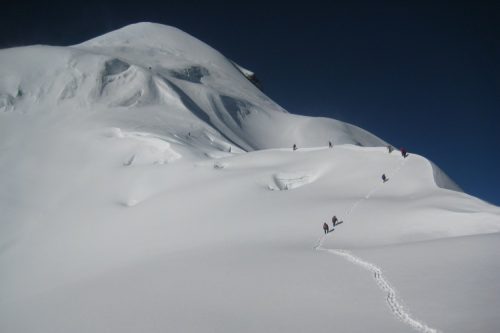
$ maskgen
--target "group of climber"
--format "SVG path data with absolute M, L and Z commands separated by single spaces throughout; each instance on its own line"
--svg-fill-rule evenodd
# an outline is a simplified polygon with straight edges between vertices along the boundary
M 333 215 L 332 222 L 333 226 L 330 230 L 329 224 L 325 222 L 323 225 L 324 234 L 327 234 L 333 231 L 336 226 L 342 223 L 343 223 L 343 221 L 339 221 L 337 217 Z M 405 158 L 409 155 L 406 149 L 401 147 L 400 151 L 403 158 Z M 395 148 L 388 144 L 387 148 L 390 155 L 395 149 Z M 387 182 L 389 179 L 384 173 L 381 178 L 382 178 L 383 183 Z M 332 145 L 330 140 L 329 145 L 329 147 L 332 148 Z M 294 150 L 296 150 L 296 146 L 294 143 Z
M 323 224 L 323 229 L 325 234 L 329 233 L 330 232 L 334 231 L 334 228 L 339 225 L 343 223 L 343 221 L 339 221 L 337 217 L 334 215 L 332 218 L 332 226 L 331 230 L 329 226 L 326 222 Z
M 405 148 L 401 148 L 400 151 L 404 159 L 405 158 L 408 156 L 408 153 L 406 149 Z M 387 147 L 389 154 L 396 149 L 393 146 L 389 145 Z M 333 142 L 330 140 L 328 143 L 329 148 L 333 148 Z M 295 144 L 293 144 L 292 149 L 294 151 L 298 149 L 298 146 Z
M 333 143 L 334 142 L 330 141 L 328 143 L 329 148 L 333 148 Z M 297 145 L 295 144 L 293 144 L 292 149 L 294 151 L 298 149 Z
M 405 148 L 401 148 L 400 151 L 403 158 L 405 158 L 409 155 L 406 149 Z M 383 182 L 384 183 L 388 181 L 389 179 L 384 172 L 381 177 Z M 395 148 L 390 145 L 387 146 L 387 148 L 390 155 L 395 149 Z

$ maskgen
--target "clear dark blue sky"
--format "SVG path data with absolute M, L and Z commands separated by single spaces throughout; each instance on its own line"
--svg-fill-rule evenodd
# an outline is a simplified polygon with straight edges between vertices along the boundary
M 415 1 L 409 5 L 406 1 L 376 2 L 334 1 L 330 4 L 308 1 L 297 4 L 258 2 L 239 3 L 211 1 L 162 1 L 154 2 L 137 0 L 133 2 L 96 2 L 36 4 L 25 2 L 3 4 L 0 13 L 0 48 L 32 44 L 71 45 L 132 23 L 150 21 L 175 26 L 206 42 L 240 64 L 255 71 L 263 84 L 265 93 L 292 113 L 330 117 L 349 122 L 368 130 L 395 145 L 426 156 L 443 168 L 465 191 L 500 206 L 500 17 L 498 3 L 477 1 L 463 2 Z

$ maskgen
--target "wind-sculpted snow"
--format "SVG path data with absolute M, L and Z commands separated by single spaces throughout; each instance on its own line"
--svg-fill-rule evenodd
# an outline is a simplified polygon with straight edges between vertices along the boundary
M 296 172 L 297 173 L 278 173 L 273 176 L 274 181 L 276 186 L 268 185 L 271 190 L 279 189 L 277 190 L 289 190 L 293 189 L 298 188 L 311 183 L 315 181 L 317 177 L 312 173 L 304 172 L 300 173 Z
M 189 82 L 201 84 L 202 82 L 203 77 L 208 76 L 209 74 L 209 70 L 201 66 L 190 66 L 188 67 L 183 69 L 177 70 L 171 70 L 170 73 L 174 78 L 189 81 Z
M 428 161 L 430 162 L 433 174 L 433 175 L 436 185 L 442 188 L 451 190 L 456 191 L 462 192 L 462 189 L 452 180 L 436 165 L 432 162 Z
M 108 77 L 116 75 L 123 73 L 130 68 L 130 64 L 127 63 L 119 59 L 111 59 L 107 61 L 106 61 L 104 65 L 105 66 L 104 71 L 104 77 Z
M 110 129 L 110 136 L 119 139 L 126 145 L 130 147 L 130 157 L 122 164 L 125 166 L 141 165 L 162 164 L 174 162 L 182 157 L 181 155 L 171 148 L 171 144 L 165 140 L 148 133 L 132 132 L 124 132 L 117 128 Z

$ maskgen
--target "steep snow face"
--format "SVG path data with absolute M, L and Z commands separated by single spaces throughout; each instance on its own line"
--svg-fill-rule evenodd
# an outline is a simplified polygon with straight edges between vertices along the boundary
M 457 186 L 426 158 L 412 154 L 405 160 L 398 151 L 388 153 L 384 141 L 358 127 L 335 120 L 289 114 L 250 83 L 236 66 L 211 47 L 175 28 L 142 22 L 71 47 L 31 46 L 0 51 L 0 318 L 0 332 L 61 331 L 105 331 L 127 332 L 202 331 L 307 331 L 332 331 L 321 323 L 331 313 L 342 331 L 404 331 L 404 324 L 393 320 L 376 288 L 369 288 L 369 279 L 358 279 L 357 270 L 341 260 L 332 262 L 313 251 L 323 224 L 335 214 L 344 222 L 320 242 L 324 248 L 357 248 L 361 252 L 390 246 L 462 236 L 500 232 L 500 209 L 459 191 Z M 425 299 L 406 284 L 412 303 L 427 304 Z M 403 263 L 423 256 L 420 250 L 408 251 L 410 258 L 397 258 Z M 481 253 L 481 238 L 474 238 L 475 253 Z M 330 295 L 325 295 L 325 286 L 334 282 Z M 496 268 L 491 270 L 492 281 L 498 281 Z M 416 265 L 431 276 L 420 259 Z M 471 311 L 459 310 L 461 316 L 471 316 Z M 460 325 L 447 324 L 455 331 L 460 331 Z M 380 179 L 383 173 L 390 179 L 386 183 Z M 441 301 L 445 309 L 454 303 Z M 488 238 L 491 248 L 497 238 Z
M 462 189 L 450 178 L 435 164 L 433 162 L 429 161 L 431 165 L 433 173 L 433 177 L 435 182 L 437 186 L 446 189 L 462 192 Z

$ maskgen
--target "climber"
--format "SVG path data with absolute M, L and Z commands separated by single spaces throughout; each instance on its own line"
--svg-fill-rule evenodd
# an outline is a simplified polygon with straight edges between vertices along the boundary
M 323 229 L 325 234 L 329 233 L 329 227 L 327 223 L 325 222 L 323 225 Z
M 332 141 L 329 141 L 329 148 L 333 148 L 333 144 Z
M 228 152 L 229 152 L 230 154 L 232 149 L 230 145 L 229 148 Z
M 389 154 L 393 152 L 392 151 L 395 149 L 390 145 L 387 146 L 387 147 Z
M 405 158 L 409 155 L 408 154 L 405 148 L 401 148 L 401 153 L 404 158 Z
M 295 144 L 294 143 L 293 148 L 294 151 L 297 150 L 297 145 Z
M 335 227 L 338 221 L 338 219 L 335 215 L 334 217 L 333 215 L 332 220 L 333 227 Z
M 384 173 L 382 176 L 382 179 L 384 183 L 388 181 L 389 180 Z

